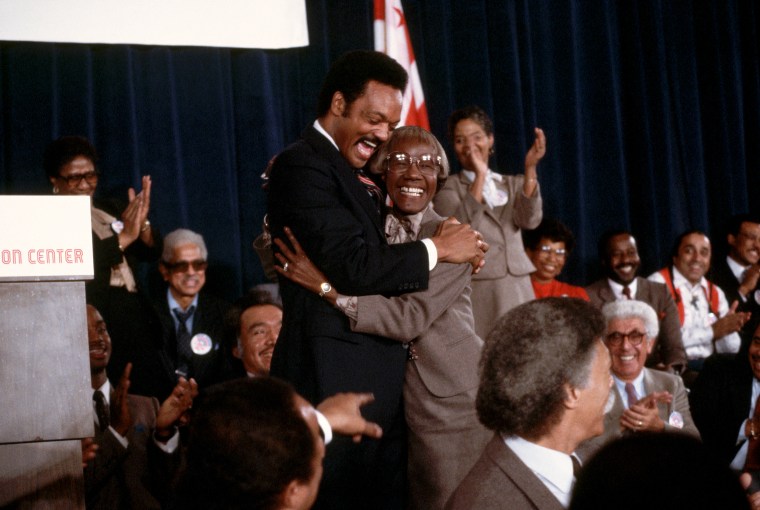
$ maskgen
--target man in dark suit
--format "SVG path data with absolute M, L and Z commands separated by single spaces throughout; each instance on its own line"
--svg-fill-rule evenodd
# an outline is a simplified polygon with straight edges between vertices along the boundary
M 724 292 L 729 303 L 739 301 L 738 311 L 760 313 L 760 290 L 758 286 L 760 278 L 760 217 L 747 214 L 740 214 L 732 217 L 729 221 L 727 231 L 728 255 L 723 259 L 719 259 L 712 267 L 712 279 Z M 751 335 L 752 331 L 745 331 L 745 335 Z
M 321 268 L 331 283 L 350 295 L 397 294 L 427 288 L 429 271 L 440 261 L 457 263 L 482 260 L 484 244 L 468 226 L 446 222 L 434 238 L 390 246 L 386 243 L 380 211 L 384 200 L 379 188 L 360 171 L 400 120 L 402 93 L 408 83 L 406 73 L 397 62 L 378 52 L 357 51 L 345 54 L 332 65 L 319 95 L 316 123 L 306 129 L 301 139 L 284 150 L 275 160 L 269 182 L 268 217 L 273 237 L 284 238 L 283 227 L 290 227 L 316 265 Z M 284 312 L 283 324 L 272 362 L 271 374 L 291 381 L 302 395 L 314 403 L 341 391 L 372 392 L 376 401 L 365 409 L 368 418 L 380 424 L 386 432 L 380 441 L 336 441 L 326 461 L 324 478 L 318 504 L 338 508 L 402 508 L 404 504 L 405 441 L 401 397 L 406 355 L 400 344 L 377 336 L 351 332 L 347 317 L 316 295 L 280 277 Z M 331 290 L 325 281 L 325 292 Z
M 581 442 L 603 432 L 603 415 L 612 382 L 610 374 L 610 355 L 601 340 L 606 327 L 600 312 L 583 300 L 571 298 L 548 298 L 529 302 L 512 309 L 497 324 L 486 340 L 481 363 L 481 378 L 476 403 L 479 420 L 496 433 L 475 465 L 445 505 L 448 510 L 545 509 L 561 509 L 569 504 L 578 461 L 571 455 Z M 504 381 L 520 381 L 516 385 Z
M 600 308 L 606 303 L 622 299 L 634 299 L 645 302 L 654 308 L 658 316 L 660 333 L 645 366 L 660 369 L 669 369 L 679 374 L 686 365 L 686 355 L 682 340 L 679 317 L 676 306 L 666 286 L 637 276 L 640 262 L 636 241 L 630 232 L 620 230 L 606 232 L 600 239 L 598 248 L 600 261 L 607 277 L 597 281 L 586 287 L 591 303 Z
M 171 476 L 178 463 L 176 454 L 179 443 L 178 425 L 197 394 L 197 386 L 193 380 L 180 379 L 170 396 L 159 408 L 157 399 L 128 394 L 131 364 L 128 364 L 117 386 L 113 387 L 107 377 L 106 370 L 111 354 L 111 341 L 104 321 L 97 309 L 88 304 L 87 309 L 88 339 L 95 425 L 94 450 L 90 445 L 85 461 L 84 475 L 86 504 L 88 509 L 159 509 L 167 497 Z
M 157 362 L 149 377 L 148 387 L 150 394 L 160 399 L 166 398 L 176 383 L 178 376 L 193 377 L 201 389 L 230 378 L 230 369 L 225 352 L 226 316 L 231 306 L 221 299 L 202 291 L 205 284 L 208 252 L 202 236 L 188 229 L 177 229 L 166 236 L 159 269 L 163 278 L 168 283 L 166 293 L 153 304 L 162 326 L 161 344 L 158 349 Z
M 760 328 L 757 321 L 753 319 L 753 335 L 748 346 L 744 345 L 737 355 L 715 355 L 707 360 L 689 395 L 692 415 L 705 445 L 713 456 L 725 465 L 729 464 L 736 471 L 744 471 L 746 460 L 753 460 L 755 464 L 750 470 L 760 469 L 760 450 L 754 459 L 748 459 L 748 450 L 756 451 L 752 443 L 760 442 L 760 417 L 756 405 L 760 391 Z

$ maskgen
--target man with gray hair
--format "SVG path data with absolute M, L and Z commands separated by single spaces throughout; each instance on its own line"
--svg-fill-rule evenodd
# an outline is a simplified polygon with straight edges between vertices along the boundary
M 480 364 L 481 376 L 476 405 L 480 421 L 496 433 L 475 465 L 448 501 L 446 508 L 452 510 L 476 508 L 480 510 L 511 509 L 562 509 L 568 506 L 579 462 L 572 454 L 580 442 L 603 432 L 603 414 L 611 385 L 609 353 L 602 342 L 604 322 L 600 312 L 587 302 L 572 298 L 548 298 L 525 303 L 513 309 L 501 318 L 486 340 Z
M 602 313 L 606 321 L 607 327 L 604 341 L 610 353 L 614 388 L 610 395 L 604 422 L 604 433 L 586 442 L 579 447 L 578 454 L 584 462 L 606 443 L 616 438 L 635 432 L 678 431 L 699 437 L 699 433 L 691 417 L 687 393 L 681 377 L 660 371 L 648 369 L 644 365 L 657 337 L 659 328 L 656 312 L 648 303 L 635 300 L 612 301 L 602 307 Z
M 165 294 L 153 304 L 162 325 L 162 342 L 159 347 L 160 373 L 154 374 L 151 389 L 159 399 L 165 398 L 174 386 L 179 376 L 196 379 L 200 388 L 228 379 L 230 370 L 224 348 L 226 332 L 225 319 L 230 308 L 228 303 L 201 290 L 205 286 L 208 253 L 203 237 L 199 234 L 187 229 L 178 229 L 166 235 L 159 269 L 164 280 L 168 285 Z

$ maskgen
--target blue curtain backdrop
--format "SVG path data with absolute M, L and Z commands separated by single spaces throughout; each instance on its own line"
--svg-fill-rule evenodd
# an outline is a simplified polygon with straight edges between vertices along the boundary
M 548 154 L 538 170 L 547 214 L 559 217 L 575 231 L 580 242 L 564 276 L 573 283 L 586 283 L 597 276 L 596 239 L 608 227 L 630 228 L 638 235 L 645 273 L 666 263 L 673 236 L 687 228 L 706 229 L 720 245 L 720 227 L 729 214 L 758 210 L 760 131 L 760 9 L 752 0 L 644 1 L 471 0 L 467 2 L 404 0 L 404 8 L 420 70 L 432 129 L 447 145 L 446 118 L 454 108 L 478 103 L 492 115 L 496 130 L 495 168 L 507 173 L 519 172 L 536 124 L 548 134 Z M 182 226 L 202 232 L 208 243 L 210 255 L 209 287 L 230 299 L 264 278 L 250 243 L 260 231 L 266 201 L 259 176 L 268 161 L 313 121 L 315 97 L 330 62 L 346 50 L 372 47 L 372 1 L 308 0 L 310 47 L 277 51 L 0 42 L 0 193 L 37 194 L 50 192 L 40 162 L 46 143 L 64 133 L 89 136 L 101 153 L 100 195 L 124 194 L 147 173 L 154 181 L 151 219 L 164 233 Z

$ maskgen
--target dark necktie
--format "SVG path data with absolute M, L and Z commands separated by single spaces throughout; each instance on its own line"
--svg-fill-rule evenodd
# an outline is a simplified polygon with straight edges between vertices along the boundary
M 577 479 L 580 473 L 582 467 L 578 458 L 573 454 L 574 455 L 570 455 L 570 457 L 572 462 L 573 470 L 573 474 L 576 479 Z
M 109 408 L 104 395 L 100 390 L 96 390 L 93 394 L 93 399 L 95 403 L 95 408 L 99 427 L 101 432 L 105 431 L 110 426 L 110 415 Z
M 191 334 L 187 326 L 186 322 L 193 314 L 195 310 L 195 306 L 191 306 L 184 312 L 178 308 L 174 308 L 173 312 L 179 323 L 176 336 L 177 340 L 178 365 L 177 370 L 187 375 L 190 362 L 193 357 L 193 352 L 190 344 L 191 338 Z
M 626 299 L 630 300 L 632 299 L 632 295 L 631 290 L 627 285 L 625 287 L 624 285 L 622 292 Z
M 625 383 L 625 390 L 628 402 L 628 406 L 629 408 L 633 405 L 638 401 L 638 397 L 636 393 L 635 389 L 632 383 Z
M 743 471 L 755 471 L 760 470 L 760 437 L 756 433 L 756 437 L 750 437 L 748 440 L 748 448 Z M 760 422 L 760 395 L 755 404 L 754 413 L 752 418 L 756 424 Z
M 376 209 L 380 214 L 383 203 L 383 194 L 380 188 L 366 175 L 362 169 L 355 169 L 355 174 L 360 182 L 364 187 L 372 199 Z

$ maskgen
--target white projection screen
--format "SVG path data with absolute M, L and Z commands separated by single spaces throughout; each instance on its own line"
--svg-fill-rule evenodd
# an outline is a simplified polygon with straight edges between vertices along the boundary
M 308 35 L 305 0 L 0 0 L 0 40 L 75 43 L 129 44 L 273 49 L 308 46 Z

